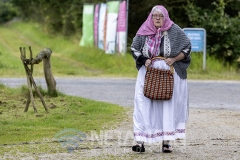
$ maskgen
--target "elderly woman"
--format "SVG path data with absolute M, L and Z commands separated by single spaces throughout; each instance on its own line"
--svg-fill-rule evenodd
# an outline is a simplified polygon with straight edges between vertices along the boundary
M 133 118 L 134 126 L 134 137 L 137 144 L 132 147 L 132 150 L 138 152 L 145 152 L 144 143 L 153 143 L 162 142 L 162 152 L 172 152 L 172 148 L 170 144 L 170 140 L 181 139 L 185 138 L 185 125 L 188 118 L 188 99 L 187 76 L 187 69 L 190 64 L 191 58 L 190 59 L 191 45 L 190 41 L 181 28 L 170 19 L 167 11 L 164 6 L 156 5 L 151 11 L 147 19 L 138 30 L 133 40 L 131 47 L 131 51 L 136 63 L 136 66 L 138 70 L 138 74 L 135 87 L 134 108 Z M 170 100 L 153 100 L 144 96 L 143 92 L 146 69 L 150 64 L 153 68 L 165 69 L 169 69 L 169 65 L 173 65 L 174 69 L 174 82 L 173 95 Z M 159 60 L 152 62 L 151 59 L 157 56 L 161 56 L 167 58 L 164 60 Z

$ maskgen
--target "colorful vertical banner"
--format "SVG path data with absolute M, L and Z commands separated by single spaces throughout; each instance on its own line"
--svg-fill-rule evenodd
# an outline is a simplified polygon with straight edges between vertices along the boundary
M 106 33 L 106 44 L 105 53 L 110 54 L 111 54 L 115 53 L 116 49 L 116 39 L 117 23 L 118 13 L 120 1 L 108 1 L 107 4 L 107 16 Z
M 94 10 L 94 5 L 92 4 L 84 4 L 83 7 L 83 19 L 82 24 L 83 22 L 82 27 L 82 35 L 79 45 L 82 46 L 88 46 L 92 47 L 94 43 L 93 34 L 93 20 L 94 14 L 93 16 Z
M 100 3 L 95 5 L 93 4 L 84 4 L 83 11 L 83 27 L 82 36 L 80 42 L 80 46 L 90 46 L 90 47 L 94 46 L 105 51 L 105 53 L 110 54 L 118 53 L 122 54 L 126 53 L 127 47 L 127 21 L 128 0 L 107 0 L 107 3 Z
M 96 4 L 95 6 L 94 13 L 94 43 L 95 47 L 98 47 L 98 30 L 99 16 L 99 12 L 100 4 Z
M 99 16 L 98 31 L 98 48 L 104 50 L 105 38 L 104 39 L 105 31 L 105 23 L 106 19 L 107 5 L 105 3 L 101 3 L 100 5 L 99 12 Z
M 126 49 L 127 43 L 126 45 L 127 37 L 127 5 L 126 1 L 123 1 L 120 3 L 118 15 L 117 28 L 117 37 L 116 41 L 117 45 L 117 52 L 120 53 L 126 53 Z

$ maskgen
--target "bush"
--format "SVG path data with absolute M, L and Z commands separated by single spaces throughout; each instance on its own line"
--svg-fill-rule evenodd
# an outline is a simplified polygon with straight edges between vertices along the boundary
M 218 0 L 217 2 L 213 2 L 211 6 L 206 9 L 199 7 L 192 3 L 187 3 L 186 10 L 188 14 L 189 19 L 192 25 L 193 26 L 199 28 L 204 28 L 207 32 L 207 45 L 208 53 L 218 58 L 223 60 L 226 64 L 232 64 L 240 55 L 240 34 L 239 36 L 240 30 L 239 26 L 240 24 L 240 14 L 234 16 L 236 17 L 231 17 L 225 12 L 227 4 L 224 0 Z
M 17 12 L 16 8 L 14 8 L 12 4 L 8 2 L 2 1 L 0 1 L 0 24 L 6 23 L 7 22 L 13 19 L 13 18 L 17 16 Z

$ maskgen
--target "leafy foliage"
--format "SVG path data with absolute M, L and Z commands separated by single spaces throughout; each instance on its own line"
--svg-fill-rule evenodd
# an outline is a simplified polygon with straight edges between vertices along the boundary
M 0 1 L 0 24 L 2 24 L 6 22 L 7 22 L 12 19 L 16 16 L 17 16 L 18 13 L 15 7 L 13 7 L 13 5 L 7 1 Z
M 191 2 L 185 7 L 188 14 L 188 17 L 192 26 L 194 27 L 205 28 L 207 32 L 207 39 L 208 49 L 210 54 L 215 56 L 219 59 L 223 59 L 227 63 L 232 64 L 240 55 L 240 34 L 239 36 L 240 30 L 239 26 L 240 24 L 240 11 L 237 16 L 235 11 L 230 11 L 229 14 L 226 11 L 228 5 L 235 2 L 232 0 L 226 1 L 222 0 L 218 0 L 211 3 L 209 7 L 205 8 L 205 9 Z M 233 16 L 231 18 L 230 14 Z M 239 4 L 239 2 L 235 4 Z
M 80 33 L 82 25 L 82 16 L 83 4 L 86 3 L 97 3 L 101 1 L 97 0 L 49 0 L 20 0 L 22 1 L 17 0 L 13 0 L 11 1 L 15 6 L 19 6 L 18 7 L 21 12 L 22 17 L 26 20 L 33 20 L 39 23 L 40 23 L 44 24 L 45 28 L 46 31 L 50 33 L 58 33 L 62 34 L 66 36 L 74 34 L 78 32 Z

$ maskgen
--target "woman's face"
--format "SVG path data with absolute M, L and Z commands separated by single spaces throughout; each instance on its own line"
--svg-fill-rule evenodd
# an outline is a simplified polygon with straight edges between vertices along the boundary
M 164 17 L 162 13 L 158 11 L 154 11 L 152 15 L 152 19 L 155 27 L 158 28 L 159 28 L 163 25 L 164 19 Z

